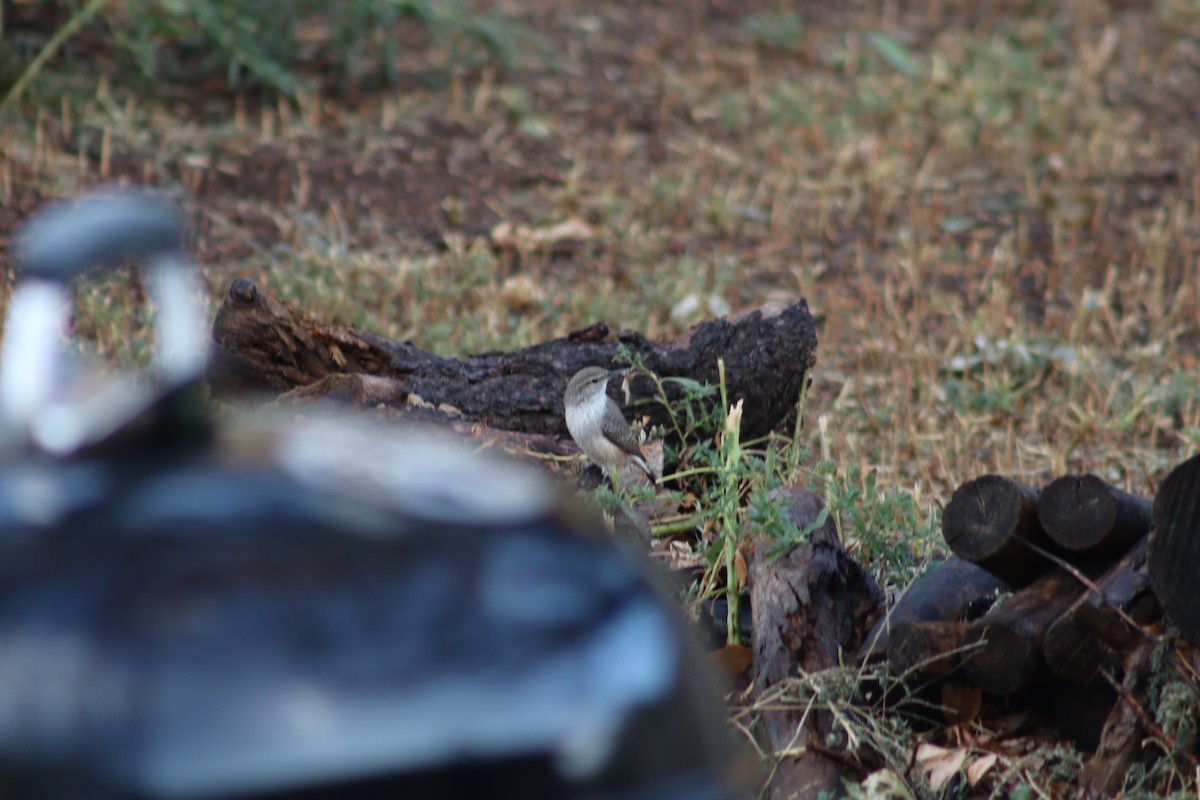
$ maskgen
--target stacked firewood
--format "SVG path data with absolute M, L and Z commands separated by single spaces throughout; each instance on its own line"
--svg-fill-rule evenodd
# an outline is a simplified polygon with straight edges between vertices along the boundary
M 1128 734 L 1127 716 L 1139 711 L 1131 693 L 1138 671 L 1148 670 L 1148 653 L 1161 639 L 1163 615 L 1193 645 L 1200 644 L 1200 459 L 1198 455 L 1174 469 L 1151 500 L 1123 491 L 1092 475 L 1067 475 L 1038 490 L 1007 477 L 986 475 L 959 486 L 943 513 L 943 534 L 954 555 L 917 580 L 876 624 L 858 653 L 862 660 L 886 660 L 893 673 L 927 684 L 976 687 L 982 696 L 1017 702 L 1026 697 L 1054 705 L 1063 734 L 1097 751 L 1085 780 L 1102 793 L 1117 786 L 1142 733 Z

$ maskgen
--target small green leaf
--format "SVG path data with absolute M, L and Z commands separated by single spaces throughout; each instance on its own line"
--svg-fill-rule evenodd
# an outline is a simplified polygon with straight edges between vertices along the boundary
M 702 383 L 693 379 L 681 377 L 669 376 L 662 379 L 662 383 L 673 383 L 677 384 L 687 391 L 692 392 L 701 397 L 708 396 L 716 392 L 716 388 L 710 384 Z
M 754 14 L 743 19 L 742 26 L 757 42 L 766 47 L 777 49 L 784 52 L 793 53 L 799 50 L 803 40 L 803 26 L 801 17 L 795 11 L 784 13 L 768 13 Z
M 883 33 L 874 32 L 867 35 L 867 40 L 885 61 L 896 70 L 909 77 L 916 77 L 922 71 L 907 49 L 894 39 Z

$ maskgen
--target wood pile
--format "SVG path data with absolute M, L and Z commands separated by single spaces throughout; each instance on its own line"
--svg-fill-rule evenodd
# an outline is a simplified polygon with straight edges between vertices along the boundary
M 1065 475 L 1039 490 L 1007 477 L 988 474 L 959 486 L 943 513 L 943 535 L 954 555 L 913 583 L 872 629 L 858 654 L 862 661 L 886 660 L 890 670 L 912 684 L 938 689 L 961 705 L 964 694 L 974 692 L 976 706 L 992 701 L 1009 709 L 1022 703 L 1054 707 L 1060 734 L 1095 752 L 1083 775 L 1085 787 L 1100 794 L 1116 791 L 1145 738 L 1157 735 L 1138 696 L 1145 693 L 1151 651 L 1165 641 L 1171 644 L 1170 655 L 1189 674 L 1192 649 L 1200 643 L 1200 459 L 1198 455 L 1171 471 L 1152 500 L 1125 492 L 1092 475 Z M 1172 642 L 1169 634 L 1176 629 L 1183 637 Z

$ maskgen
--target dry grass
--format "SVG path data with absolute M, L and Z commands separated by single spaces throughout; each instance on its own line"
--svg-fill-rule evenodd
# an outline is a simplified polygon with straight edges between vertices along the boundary
M 806 298 L 822 322 L 819 361 L 807 403 L 806 443 L 848 475 L 852 464 L 873 475 L 875 491 L 909 491 L 923 510 L 942 505 L 959 482 L 992 470 L 1040 484 L 1066 471 L 1091 471 L 1143 495 L 1200 445 L 1200 130 L 1194 95 L 1200 75 L 1200 7 L 1195 0 L 1112 3 L 965 2 L 780 5 L 594 3 L 515 0 L 503 8 L 536 41 L 510 70 L 459 69 L 436 91 L 410 80 L 393 89 L 346 95 L 318 89 L 294 103 L 195 87 L 146 88 L 95 78 L 71 51 L 47 68 L 0 129 L 0 234 L 46 197 L 121 176 L 189 191 L 196 218 L 196 252 L 214 300 L 232 277 L 245 275 L 323 318 L 360 325 L 447 353 L 527 345 L 601 318 L 660 338 L 674 335 L 690 320 L 671 313 L 689 298 L 738 310 L 770 300 Z M 120 367 L 144 358 L 146 333 L 128 282 L 115 278 L 82 299 L 79 329 L 99 354 Z M 498 247 L 488 233 L 502 220 L 544 231 L 564 221 L 584 222 L 587 233 L 549 247 L 524 234 L 515 247 Z M 425 59 L 445 63 L 435 44 L 405 53 L 400 74 L 418 74 Z
M 740 309 L 766 300 L 805 297 L 825 323 L 809 417 L 827 419 L 826 451 L 839 463 L 868 465 L 888 485 L 914 490 L 923 501 L 944 502 L 957 482 L 993 469 L 1039 482 L 1067 470 L 1089 469 L 1143 493 L 1200 441 L 1196 364 L 1200 323 L 1196 126 L 1186 95 L 1199 57 L 1195 3 L 1162 1 L 1150 9 L 1122 10 L 1080 1 L 1046 8 L 941 4 L 919 13 L 900 13 L 892 3 L 796 15 L 767 6 L 743 17 L 719 6 L 693 11 L 610 4 L 592 10 L 561 4 L 511 9 L 552 57 L 530 57 L 507 73 L 463 70 L 444 91 L 401 89 L 353 101 L 311 95 L 299 105 L 170 89 L 151 95 L 79 74 L 68 57 L 5 124 L 0 176 L 6 227 L 43 197 L 118 175 L 179 186 L 196 196 L 198 254 L 214 297 L 230 277 L 245 273 L 323 317 L 359 324 L 450 352 L 527 344 L 601 317 L 663 337 L 680 330 L 670 311 L 690 295 Z M 542 229 L 572 218 L 588 222 L 594 236 L 556 250 L 496 250 L 486 232 L 502 218 Z M 140 355 L 126 320 L 83 324 L 102 355 L 122 362 Z M 108 292 L 84 302 L 90 318 L 126 308 Z

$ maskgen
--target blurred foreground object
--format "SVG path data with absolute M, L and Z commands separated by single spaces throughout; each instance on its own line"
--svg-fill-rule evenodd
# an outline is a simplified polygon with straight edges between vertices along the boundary
M 0 377 L 5 449 L 0 471 L 0 796 L 30 798 L 282 798 L 391 796 L 409 798 L 723 798 L 736 796 L 722 778 L 729 753 L 722 712 L 702 657 L 690 649 L 679 615 L 653 590 L 640 565 L 617 550 L 594 524 L 565 507 L 539 476 L 446 439 L 327 420 L 302 424 L 252 417 L 211 420 L 198 398 L 205 349 L 192 289 L 194 274 L 181 257 L 182 217 L 150 193 L 109 191 L 47 212 L 27 225 L 19 244 L 23 280 L 11 303 Z M 79 376 L 61 374 L 61 333 L 67 329 L 69 281 L 86 267 L 143 258 L 156 285 L 160 353 L 149 379 L 73 395 Z

